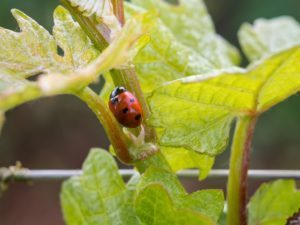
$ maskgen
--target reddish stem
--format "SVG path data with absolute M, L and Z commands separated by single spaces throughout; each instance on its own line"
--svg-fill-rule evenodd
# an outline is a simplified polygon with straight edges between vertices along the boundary
M 123 1 L 124 0 L 112 0 L 113 7 L 114 11 L 114 13 L 123 27 L 124 23 L 125 24 L 124 10 Z
M 253 137 L 255 125 L 256 123 L 256 119 L 252 119 L 247 129 L 247 134 L 246 139 L 244 143 L 244 150 L 242 160 L 241 174 L 240 183 L 240 214 L 242 225 L 247 225 L 247 208 L 246 208 L 248 200 L 248 173 L 250 158 L 250 154 Z
M 228 205 L 227 224 L 234 225 L 247 225 L 247 210 L 246 212 L 247 198 L 248 170 L 249 164 L 250 152 L 254 129 L 256 122 L 256 117 L 250 116 L 245 116 L 239 118 L 237 122 L 231 150 L 230 165 L 230 172 L 228 181 L 227 198 Z

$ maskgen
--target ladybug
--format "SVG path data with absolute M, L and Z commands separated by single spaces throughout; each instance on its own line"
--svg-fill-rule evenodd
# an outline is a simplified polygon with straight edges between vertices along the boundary
M 142 111 L 141 106 L 137 99 L 132 93 L 128 91 L 123 87 L 116 87 L 112 92 L 110 96 L 110 99 L 108 104 L 111 111 L 114 115 L 118 122 L 124 126 L 130 128 L 135 128 L 139 126 L 141 124 L 142 120 Z

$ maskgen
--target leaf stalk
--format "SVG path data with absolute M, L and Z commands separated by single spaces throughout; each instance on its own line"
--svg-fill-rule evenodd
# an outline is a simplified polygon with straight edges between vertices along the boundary
M 245 116 L 239 118 L 236 125 L 231 151 L 230 164 L 230 169 L 228 181 L 227 194 L 228 209 L 227 220 L 227 224 L 234 225 L 247 225 L 247 213 L 246 209 L 247 199 L 248 173 L 250 155 L 250 151 L 253 137 L 254 130 L 257 118 L 252 116 Z
M 112 0 L 113 10 L 114 8 L 114 13 L 123 27 L 124 23 L 125 24 L 124 10 L 123 1 L 124 0 Z

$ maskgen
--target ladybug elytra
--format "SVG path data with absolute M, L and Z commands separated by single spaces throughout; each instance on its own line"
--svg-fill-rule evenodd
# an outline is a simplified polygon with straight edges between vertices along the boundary
M 110 96 L 109 104 L 108 104 L 111 111 L 120 124 L 121 124 L 126 127 L 131 128 L 135 128 L 137 127 L 141 124 L 142 120 L 142 112 L 140 104 L 137 99 L 132 93 L 128 91 L 123 87 L 116 87 L 112 92 Z

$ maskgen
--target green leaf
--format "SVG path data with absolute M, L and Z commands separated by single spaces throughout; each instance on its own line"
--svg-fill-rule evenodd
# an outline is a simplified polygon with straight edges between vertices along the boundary
M 61 195 L 61 201 L 65 220 L 67 224 L 74 225 L 80 225 L 101 224 L 105 225 L 120 224 L 140 224 L 135 214 L 132 203 L 133 203 L 133 192 L 127 189 L 121 177 L 118 172 L 118 168 L 112 157 L 106 151 L 98 149 L 92 149 L 83 166 L 83 175 L 78 177 L 74 177 L 63 183 Z
M 42 73 L 51 73 L 56 72 L 63 73 L 67 73 L 85 66 L 93 60 L 99 53 L 93 46 L 90 41 L 81 29 L 78 24 L 73 21 L 71 15 L 63 7 L 57 7 L 54 13 L 54 36 L 51 36 L 46 30 L 25 14 L 17 10 L 13 10 L 12 12 L 19 25 L 21 32 L 14 32 L 0 27 L 0 43 L 0 110 L 6 110 L 22 103 L 39 97 L 45 95 L 37 83 L 26 80 L 25 78 Z M 58 54 L 58 45 L 62 49 L 64 57 Z M 72 43 L 78 43 L 75 45 Z
M 257 19 L 253 25 L 246 23 L 242 25 L 240 29 L 238 34 L 240 43 L 243 50 L 249 60 L 252 61 L 257 60 L 261 58 L 270 56 L 272 54 L 277 53 L 283 50 L 299 45 L 300 27 L 298 22 L 292 18 L 287 16 L 280 17 L 268 20 L 266 19 Z
M 180 4 L 175 6 L 162 1 L 154 0 L 134 0 L 132 4 L 126 4 L 126 9 L 127 15 L 132 15 L 143 10 L 136 6 L 142 7 L 147 10 L 154 9 L 158 10 L 160 18 L 155 21 L 155 26 L 150 35 L 151 39 L 150 43 L 138 54 L 134 61 L 135 67 L 144 93 L 149 94 L 153 90 L 165 82 L 192 75 L 207 73 L 215 69 L 231 66 L 239 62 L 239 55 L 235 48 L 230 45 L 215 32 L 211 19 L 202 1 L 195 0 L 189 1 L 180 1 Z M 213 161 L 212 157 L 199 155 L 194 152 L 187 152 L 184 148 L 190 149 L 189 145 L 200 140 L 194 136 L 197 140 L 192 139 L 192 142 L 182 143 L 178 147 L 182 147 L 172 151 L 165 151 L 165 156 L 175 171 L 186 168 L 197 167 L 202 170 L 201 179 L 204 179 L 212 166 Z M 215 131 L 218 136 L 224 136 L 224 132 Z M 176 143 L 171 145 L 166 144 L 166 146 L 176 147 Z M 223 121 L 226 125 L 232 121 Z M 223 146 L 227 143 L 225 138 Z M 164 146 L 165 141 L 161 140 Z M 175 134 L 178 130 L 173 130 Z M 171 134 L 168 138 L 172 139 Z M 211 139 L 212 143 L 215 140 Z
M 168 28 L 163 24 L 161 20 L 157 18 L 154 21 L 154 26 L 150 34 L 151 39 L 149 43 L 137 56 L 134 60 L 134 64 L 144 93 L 148 93 L 161 84 L 166 81 L 169 81 L 178 78 L 203 72 L 206 72 L 214 68 L 209 61 L 193 50 L 179 42 Z M 125 4 L 127 17 L 133 16 L 145 10 L 141 9 L 131 4 Z
M 199 213 L 211 219 L 216 222 L 223 210 L 224 204 L 224 198 L 222 190 L 204 190 L 195 192 L 191 194 L 187 193 L 182 185 L 179 181 L 175 174 L 163 169 L 158 168 L 154 167 L 150 167 L 141 177 L 137 186 L 137 190 L 138 194 L 142 190 L 146 188 L 150 185 L 157 184 L 161 185 L 170 196 L 172 200 L 174 207 L 177 207 L 178 209 L 189 210 Z M 151 201 L 151 196 L 149 196 L 149 201 Z
M 255 194 L 251 199 L 249 205 L 248 204 L 249 216 L 248 221 L 249 225 L 254 225 L 258 224 L 263 225 L 278 225 L 285 224 L 288 218 L 298 211 L 300 207 L 300 191 L 296 190 L 296 183 L 292 180 L 280 180 L 270 183 L 264 184 L 257 190 Z
M 99 53 L 93 46 L 90 41 L 81 29 L 78 24 L 73 21 L 71 15 L 63 8 L 59 6 L 56 9 L 54 13 L 54 20 L 55 24 L 54 29 L 54 36 L 53 36 L 36 22 L 22 12 L 14 9 L 12 12 L 19 25 L 21 32 L 15 32 L 0 27 L 0 68 L 22 77 L 26 77 L 42 73 L 62 72 L 71 71 L 84 66 L 93 60 Z M 64 56 L 60 56 L 57 51 L 58 51 L 57 46 L 60 46 L 64 52 Z
M 81 28 L 78 23 L 74 22 L 71 15 L 67 10 L 60 6 L 58 6 L 54 12 L 54 24 L 53 33 L 56 40 L 58 47 L 59 45 L 64 52 L 64 63 L 71 65 L 72 69 L 78 69 L 83 67 L 91 62 L 99 55 L 99 51 L 93 45 L 88 37 L 85 33 Z M 57 72 L 57 70 L 54 71 Z
M 179 0 L 178 4 L 173 5 L 161 0 L 133 0 L 132 2 L 137 5 L 149 9 L 156 9 L 159 11 L 160 17 L 163 22 L 172 32 L 181 43 L 194 49 L 218 68 L 228 67 L 239 63 L 239 54 L 235 47 L 231 46 L 227 41 L 220 36 L 216 34 L 212 19 L 208 13 L 205 5 L 202 0 Z
M 142 189 L 137 197 L 135 205 L 137 213 L 143 224 L 152 225 L 168 225 L 170 224 L 191 225 L 195 224 L 200 225 L 206 225 L 215 224 L 208 218 L 196 212 L 188 210 L 180 209 L 175 206 L 170 196 L 163 186 L 156 184 L 152 184 Z
M 182 198 L 181 198 L 177 204 L 178 207 L 182 208 L 191 209 L 200 213 L 210 218 L 215 222 L 217 222 L 224 209 L 224 196 L 222 191 L 220 190 L 202 190 L 190 194 Z
M 55 25 L 53 30 L 54 36 L 51 36 L 48 32 L 29 17 L 17 10 L 12 11 L 19 24 L 21 32 L 14 32 L 0 27 L 0 100 L 0 110 L 5 111 L 17 105 L 36 98 L 56 94 L 70 93 L 78 91 L 93 82 L 97 81 L 98 76 L 112 68 L 122 66 L 128 66 L 129 62 L 148 41 L 148 36 L 144 34 L 151 28 L 151 21 L 155 15 L 154 13 L 145 13 L 132 18 L 124 27 L 119 35 L 105 51 L 99 55 L 99 53 L 77 23 L 73 21 L 69 12 L 62 7 L 58 6 L 54 13 L 54 19 Z M 38 81 L 34 82 L 25 79 L 33 75 L 39 75 Z M 58 54 L 58 45 L 63 52 L 62 56 Z
M 152 183 L 158 183 L 164 186 L 164 188 L 168 191 L 170 195 L 176 199 L 177 198 L 186 195 L 186 192 L 184 188 L 180 182 L 175 174 L 169 171 L 159 168 L 151 166 L 146 171 L 141 177 L 140 181 L 138 185 L 137 189 L 140 190 Z
M 178 147 L 182 147 L 210 155 L 215 155 L 221 152 L 225 147 L 227 143 L 231 122 L 236 116 L 261 114 L 262 113 L 300 90 L 300 69 L 299 65 L 300 53 L 300 47 L 295 47 L 284 51 L 254 65 L 250 65 L 247 69 L 234 68 L 219 70 L 206 75 L 191 76 L 170 82 L 155 90 L 149 100 L 152 113 L 152 117 L 149 122 L 154 126 L 162 129 L 160 141 L 161 145 Z
M 150 37 L 146 34 L 150 28 L 151 29 L 153 22 L 152 22 L 156 16 L 155 12 L 151 12 L 138 14 L 127 22 L 118 36 L 92 63 L 76 71 L 69 76 L 66 76 L 62 74 L 51 74 L 47 76 L 43 76 L 39 81 L 41 88 L 48 94 L 58 94 L 65 90 L 69 90 L 77 91 L 93 82 L 97 81 L 99 75 L 108 71 L 113 68 L 127 67 L 130 66 L 130 61 L 134 58 L 138 51 L 148 43 Z
M 126 184 L 127 189 L 130 190 L 135 191 L 137 188 L 138 184 L 140 181 L 140 177 L 141 177 L 139 173 L 138 172 L 136 173 L 130 177 L 130 178 Z
M 215 224 L 223 208 L 224 202 L 222 191 L 216 190 L 205 190 L 193 193 L 188 195 L 174 173 L 159 168 L 151 167 L 141 176 L 137 175 L 131 178 L 127 185 L 125 185 L 120 175 L 116 164 L 112 157 L 106 151 L 98 149 L 93 149 L 88 156 L 83 165 L 83 175 L 69 179 L 68 181 L 64 182 L 61 194 L 61 200 L 64 216 L 66 223 L 74 225 L 78 224 L 133 224 L 140 224 L 135 214 L 135 210 L 149 212 L 147 207 L 142 204 L 137 203 L 133 207 L 135 193 L 137 199 L 142 198 L 146 201 L 152 201 L 154 195 L 145 194 L 144 190 L 152 186 L 159 185 L 163 190 L 158 192 L 162 195 L 161 201 L 169 198 L 170 202 L 166 201 L 164 207 L 157 205 L 153 207 L 163 210 L 169 208 L 173 210 L 172 214 L 166 215 L 172 222 L 175 217 L 176 224 L 183 224 L 187 223 L 192 224 Z M 144 221 L 143 215 L 137 212 L 140 220 Z M 161 220 L 155 214 L 151 220 Z M 184 216 L 191 220 L 183 222 Z M 159 222 L 154 224 L 168 224 Z M 153 223 L 146 223 L 147 225 Z
M 166 147 L 162 146 L 160 149 L 166 158 L 172 169 L 175 172 L 185 169 L 192 168 L 198 168 L 200 169 L 199 174 L 200 174 L 199 179 L 201 180 L 205 179 L 208 175 L 214 163 L 214 158 L 207 155 L 202 154 L 182 148 Z
M 41 92 L 36 83 L 27 80 L 14 74 L 12 74 L 8 72 L 2 72 L 0 68 L 0 111 L 4 111 L 17 105 L 34 99 L 39 97 L 41 94 Z

